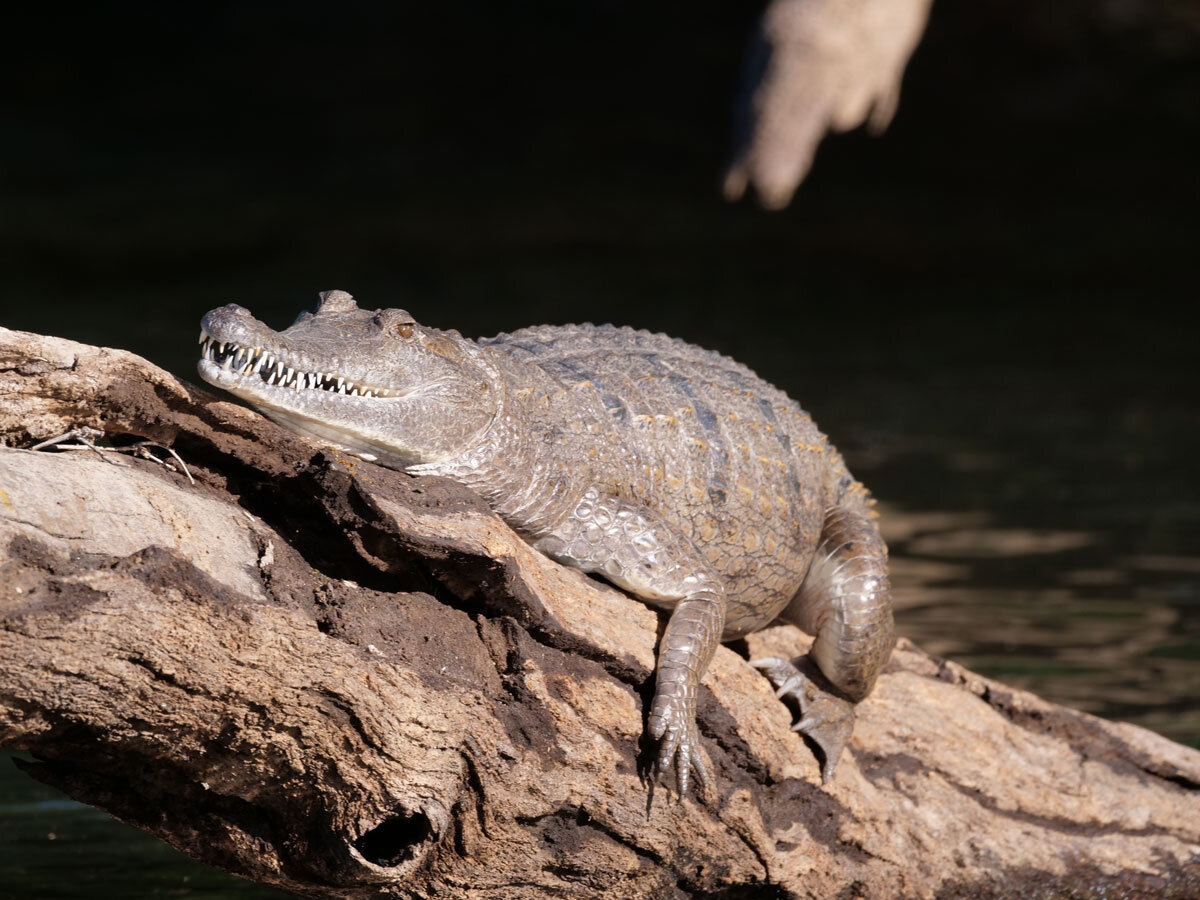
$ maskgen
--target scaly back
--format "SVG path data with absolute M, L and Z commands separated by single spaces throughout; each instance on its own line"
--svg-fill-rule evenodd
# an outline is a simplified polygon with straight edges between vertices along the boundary
M 570 394 L 573 414 L 557 444 L 609 490 L 657 509 L 697 545 L 731 587 L 730 631 L 741 631 L 740 620 L 753 614 L 755 623 L 787 602 L 802 580 L 819 537 L 826 502 L 825 489 L 832 449 L 811 418 L 790 398 L 732 359 L 664 335 L 618 327 L 585 325 L 532 327 L 479 342 L 495 353 L 535 366 L 551 376 Z

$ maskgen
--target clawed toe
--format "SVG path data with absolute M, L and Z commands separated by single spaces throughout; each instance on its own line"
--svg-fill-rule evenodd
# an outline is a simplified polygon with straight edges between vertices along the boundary
M 680 742 L 668 752 L 660 752 L 655 762 L 652 772 L 653 780 L 661 782 L 670 777 L 669 773 L 673 767 L 675 774 L 675 785 L 680 801 L 692 794 L 693 772 L 701 797 L 707 792 L 710 781 L 709 768 L 698 748 L 686 743 Z
M 810 680 L 790 661 L 782 658 L 769 657 L 751 660 L 750 664 L 763 672 L 776 688 L 776 697 L 781 698 L 789 694 L 795 696 L 798 700 L 802 699 L 803 691 Z
M 834 776 L 837 764 L 842 752 L 852 733 L 854 722 L 854 712 L 852 704 L 830 695 L 826 695 L 818 700 L 818 704 L 833 706 L 838 703 L 844 705 L 844 709 L 834 709 L 826 714 L 806 714 L 793 726 L 792 730 L 801 732 L 815 742 L 823 754 L 822 775 L 823 783 L 828 783 Z
M 791 694 L 797 701 L 801 710 L 801 717 L 790 730 L 802 733 L 816 744 L 823 757 L 822 780 L 827 784 L 834 776 L 837 763 L 852 732 L 855 718 L 853 704 L 819 687 L 789 660 L 771 657 L 752 660 L 750 664 L 762 670 L 775 687 L 777 699 Z
M 700 748 L 699 736 L 691 713 L 665 702 L 651 717 L 650 736 L 661 741 L 652 771 L 654 781 L 662 781 L 669 777 L 669 772 L 674 768 L 676 786 L 680 801 L 690 795 L 693 771 L 701 794 L 706 794 L 710 783 L 710 770 Z
M 805 685 L 808 680 L 798 673 L 786 679 L 778 688 L 776 692 L 776 698 L 780 699 L 786 695 L 791 694 L 798 697 L 802 694 Z

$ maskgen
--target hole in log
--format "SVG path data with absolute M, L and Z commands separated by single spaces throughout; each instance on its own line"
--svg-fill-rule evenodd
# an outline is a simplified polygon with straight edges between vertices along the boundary
M 367 861 L 382 867 L 394 867 L 414 857 L 415 847 L 430 837 L 433 829 L 429 820 L 423 813 L 409 814 L 405 813 L 387 819 L 362 835 L 354 842 L 354 846 Z

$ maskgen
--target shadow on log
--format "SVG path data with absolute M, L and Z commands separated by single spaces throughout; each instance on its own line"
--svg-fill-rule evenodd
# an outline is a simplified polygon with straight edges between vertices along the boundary
M 638 756 L 659 620 L 639 602 L 531 551 L 468 490 L 446 480 L 414 478 L 316 448 L 243 407 L 221 401 L 128 353 L 0 328 L 0 588 L 0 743 L 36 754 L 29 773 L 148 831 L 206 863 L 304 895 L 345 897 L 1101 897 L 1200 895 L 1200 754 L 1146 731 L 1065 709 L 928 656 L 903 640 L 860 716 L 836 781 L 822 789 L 816 760 L 745 655 L 796 655 L 809 639 L 792 627 L 771 628 L 717 654 L 704 679 L 698 719 L 716 777 L 710 797 L 678 804 L 660 788 L 649 798 Z M 176 449 L 196 483 L 162 450 L 157 461 L 111 451 L 35 452 L 17 449 L 82 425 L 102 430 L 111 447 L 148 439 Z

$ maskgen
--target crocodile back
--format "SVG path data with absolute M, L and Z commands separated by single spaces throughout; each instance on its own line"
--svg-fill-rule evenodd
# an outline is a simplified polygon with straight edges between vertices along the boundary
M 478 342 L 501 360 L 509 360 L 510 383 L 520 392 L 521 372 L 533 365 L 550 379 L 524 391 L 546 393 L 545 382 L 554 396 L 538 398 L 552 423 L 540 423 L 554 450 L 588 481 L 622 497 L 649 506 L 691 540 L 725 582 L 729 600 L 725 639 L 747 633 L 772 621 L 800 587 L 821 534 L 831 462 L 841 460 L 806 412 L 787 396 L 732 359 L 661 334 L 591 324 L 533 327 Z

